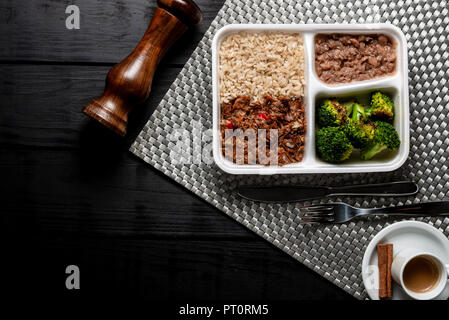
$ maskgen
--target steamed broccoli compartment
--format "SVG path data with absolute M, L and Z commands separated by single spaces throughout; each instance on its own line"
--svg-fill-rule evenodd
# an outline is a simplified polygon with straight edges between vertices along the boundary
M 391 98 L 384 93 L 377 91 L 370 94 L 369 106 L 364 106 L 356 101 L 351 101 L 343 102 L 336 99 L 325 99 L 317 109 L 317 122 L 319 129 L 316 134 L 316 147 L 318 156 L 324 161 L 332 163 L 340 163 L 348 159 L 354 149 L 360 149 L 360 156 L 362 160 L 370 160 L 385 150 L 393 151 L 397 151 L 400 145 L 400 141 L 398 133 L 392 124 L 394 117 L 394 104 Z

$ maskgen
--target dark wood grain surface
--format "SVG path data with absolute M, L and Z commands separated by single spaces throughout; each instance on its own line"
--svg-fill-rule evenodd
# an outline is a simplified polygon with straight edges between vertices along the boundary
M 222 5 L 223 0 L 197 1 L 204 14 L 203 24 L 187 32 L 164 58 L 154 78 L 151 96 L 145 104 L 131 113 L 128 136 L 121 139 L 81 113 L 82 107 L 102 92 L 106 72 L 133 49 L 145 31 L 156 5 L 155 1 L 140 0 L 116 1 L 84 0 L 73 1 L 32 0 L 2 0 L 0 5 L 0 192 L 2 201 L 0 218 L 3 279 L 1 290 L 13 297 L 63 297 L 75 294 L 91 297 L 102 296 L 134 296 L 146 299 L 187 299 L 191 300 L 256 299 L 274 300 L 317 299 L 352 299 L 346 293 L 274 247 L 129 153 L 128 148 L 190 55 Z M 81 289 L 75 293 L 65 289 L 65 267 L 70 264 L 79 265 L 81 272 Z M 70 4 L 78 5 L 81 12 L 81 30 L 65 29 L 65 7 Z

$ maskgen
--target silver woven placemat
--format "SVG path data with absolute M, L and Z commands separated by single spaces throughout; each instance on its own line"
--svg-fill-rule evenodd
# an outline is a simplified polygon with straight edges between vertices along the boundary
M 441 200 L 448 197 L 449 187 L 448 159 L 449 155 L 449 85 L 448 81 L 449 67 L 449 14 L 447 1 L 420 1 L 416 0 L 396 1 L 327 1 L 307 0 L 303 1 L 227 0 L 189 60 L 130 149 L 136 155 L 279 248 L 359 299 L 367 298 L 361 276 L 361 262 L 364 250 L 371 238 L 384 227 L 394 221 L 377 218 L 371 220 L 332 226 L 304 227 L 298 224 L 298 206 L 303 204 L 276 205 L 258 204 L 238 199 L 232 192 L 240 182 L 250 183 L 335 185 L 359 183 L 371 183 L 401 179 L 411 179 L 419 183 L 420 191 L 416 198 L 391 199 L 377 198 L 343 198 L 337 199 L 362 207 L 393 205 L 415 202 Z M 409 80 L 411 119 L 411 147 L 409 159 L 403 167 L 395 172 L 370 174 L 343 174 L 272 176 L 234 176 L 226 174 L 213 164 L 200 163 L 191 159 L 190 164 L 176 164 L 171 160 L 170 153 L 174 148 L 171 133 L 178 128 L 185 128 L 188 132 L 192 132 L 192 121 L 200 121 L 204 127 L 211 128 L 212 117 L 211 76 L 211 41 L 218 28 L 231 23 L 370 23 L 389 22 L 401 28 L 406 35 L 409 47 Z M 426 218 L 422 219 L 449 235 L 449 219 Z

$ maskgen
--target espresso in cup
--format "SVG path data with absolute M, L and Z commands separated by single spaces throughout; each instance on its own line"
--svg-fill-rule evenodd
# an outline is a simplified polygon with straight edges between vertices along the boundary
M 405 286 L 410 290 L 417 293 L 423 293 L 428 292 L 434 289 L 440 280 L 440 269 L 436 262 L 432 258 L 428 256 L 421 255 L 414 258 L 409 261 L 406 265 L 403 272 L 403 281 Z
M 432 253 L 413 248 L 407 248 L 402 250 L 394 257 L 391 269 L 391 273 L 393 278 L 405 291 L 411 298 L 422 300 L 427 300 L 436 298 L 443 290 L 448 282 L 449 270 L 449 265 L 442 262 L 442 259 Z

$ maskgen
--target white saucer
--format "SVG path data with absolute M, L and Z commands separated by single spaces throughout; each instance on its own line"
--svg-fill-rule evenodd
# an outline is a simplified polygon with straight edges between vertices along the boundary
M 366 249 L 362 263 L 362 275 L 365 288 L 369 296 L 373 300 L 379 300 L 378 293 L 377 254 L 377 243 L 393 243 L 393 255 L 395 256 L 398 252 L 407 247 L 412 247 L 435 254 L 441 258 L 445 264 L 449 264 L 449 239 L 440 231 L 426 223 L 415 221 L 403 221 L 392 224 L 380 231 L 371 241 Z M 393 293 L 392 300 L 412 300 L 393 280 Z M 436 300 L 447 300 L 449 297 L 449 281 L 448 284 L 441 294 L 434 299 Z

